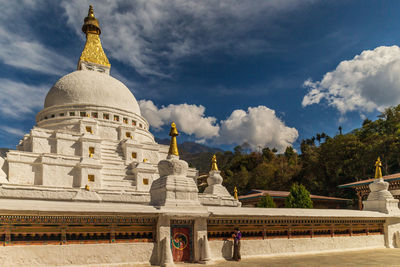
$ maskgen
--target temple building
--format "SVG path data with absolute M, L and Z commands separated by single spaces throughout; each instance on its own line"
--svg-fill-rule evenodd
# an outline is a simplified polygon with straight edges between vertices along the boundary
M 333 209 L 274 209 L 241 207 L 242 203 L 225 189 L 215 157 L 210 160 L 210 170 L 205 191 L 199 194 L 197 183 L 198 171 L 179 158 L 178 143 L 179 129 L 171 122 L 169 146 L 157 144 L 134 96 L 125 85 L 110 75 L 111 65 L 102 47 L 100 39 L 101 29 L 91 6 L 82 28 L 87 40 L 78 62 L 77 70 L 62 77 L 52 87 L 44 100 L 44 108 L 36 115 L 36 124 L 30 132 L 23 137 L 16 149 L 8 152 L 0 160 L 0 266 L 118 266 L 142 263 L 163 266 L 174 266 L 176 262 L 208 263 L 214 260 L 232 259 L 232 232 L 236 227 L 242 231 L 241 250 L 242 258 L 285 253 L 308 253 L 323 251 L 385 247 L 400 247 L 400 212 L 397 201 L 387 189 L 389 185 L 379 176 L 370 185 L 371 191 L 362 211 Z
M 252 189 L 246 194 L 238 196 L 239 201 L 241 202 L 243 207 L 256 207 L 259 202 L 264 195 L 269 195 L 273 200 L 277 208 L 285 208 L 285 201 L 291 192 L 287 191 L 261 190 L 257 189 Z M 322 209 L 338 209 L 342 208 L 343 209 L 348 208 L 351 204 L 351 200 L 342 198 L 332 197 L 323 196 L 310 194 L 310 197 L 313 203 L 313 208 Z

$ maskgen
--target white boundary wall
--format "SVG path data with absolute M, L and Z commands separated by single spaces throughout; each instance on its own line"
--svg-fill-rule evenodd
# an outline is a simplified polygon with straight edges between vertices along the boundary
M 269 256 L 283 254 L 300 254 L 327 251 L 334 251 L 357 250 L 375 248 L 385 248 L 384 235 L 371 235 L 367 236 L 363 236 L 327 237 L 305 238 L 281 239 L 249 240 L 241 240 L 241 256 L 244 258 L 254 256 Z M 224 259 L 229 259 L 232 257 L 233 249 L 233 243 L 230 239 L 226 241 L 220 240 L 209 241 L 209 243 L 211 254 L 213 260 Z
M 126 266 L 134 264 L 149 264 L 154 251 L 154 243 L 113 243 L 111 244 L 85 244 L 55 245 L 45 245 L 13 246 L 0 247 L 0 267 L 7 267 L 32 266 L 64 266 L 79 265 L 86 266 L 92 264 L 106 266 Z

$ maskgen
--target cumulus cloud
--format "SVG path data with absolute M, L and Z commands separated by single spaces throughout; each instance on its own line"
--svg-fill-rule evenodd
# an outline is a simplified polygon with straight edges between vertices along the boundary
M 291 146 L 298 136 L 298 131 L 294 128 L 287 127 L 282 120 L 276 116 L 275 111 L 263 106 L 253 107 L 249 107 L 247 111 L 243 110 L 234 110 L 228 118 L 219 122 L 217 125 L 215 117 L 205 117 L 205 108 L 202 106 L 184 104 L 176 105 L 169 105 L 165 107 L 158 108 L 152 101 L 142 99 L 139 103 L 142 114 L 148 121 L 155 130 L 159 130 L 173 121 L 177 123 L 179 130 L 189 135 L 194 135 L 200 142 L 204 143 L 206 139 L 211 143 L 220 144 L 240 144 L 247 142 L 254 150 L 258 147 L 274 147 L 282 152 L 287 146 Z
M 205 52 L 218 51 L 222 53 L 245 54 L 255 54 L 269 50 L 278 49 L 273 47 L 264 33 L 268 32 L 269 37 L 279 27 L 276 20 L 286 12 L 295 10 L 314 1 L 282 0 L 272 0 L 268 1 L 260 0 L 247 1 L 225 0 L 221 1 L 207 0 L 200 1 L 194 0 L 138 1 L 110 0 L 101 0 L 96 2 L 94 8 L 102 26 L 102 39 L 105 48 L 109 50 L 109 55 L 114 58 L 132 66 L 142 75 L 152 75 L 169 76 L 172 69 L 185 57 L 201 55 Z M 82 37 L 81 28 L 82 20 L 86 13 L 90 1 L 74 0 L 70 0 L 62 2 L 70 26 Z M 249 35 L 249 32 L 257 32 L 261 34 Z
M 203 106 L 184 104 L 175 105 L 171 104 L 165 107 L 157 108 L 151 100 L 141 100 L 139 103 L 142 114 L 148 121 L 155 130 L 160 130 L 162 126 L 169 124 L 173 121 L 177 124 L 179 130 L 189 135 L 193 135 L 197 138 L 211 138 L 217 136 L 219 128 L 215 123 L 217 118 L 211 117 L 205 117 L 205 107 Z
M 310 90 L 304 97 L 302 103 L 304 107 L 310 105 L 319 103 L 324 100 L 331 106 L 335 107 L 343 114 L 350 111 L 367 112 L 371 112 L 375 110 L 381 111 L 390 106 L 400 104 L 400 48 L 397 46 L 381 46 L 371 50 L 366 50 L 352 59 L 341 62 L 334 71 L 329 72 L 324 75 L 321 81 L 306 80 L 303 85 Z
M 264 106 L 260 106 L 256 107 L 249 107 L 247 111 L 241 110 L 234 110 L 226 120 L 221 121 L 220 135 L 217 142 L 225 144 L 241 144 L 245 142 L 249 143 L 253 148 L 260 147 L 267 147 L 276 148 L 281 152 L 287 147 L 292 145 L 292 144 L 298 137 L 298 132 L 295 128 L 287 127 L 282 120 L 276 116 L 275 111 Z
M 42 107 L 43 107 L 43 100 L 47 91 L 48 91 L 49 85 L 40 85 L 36 86 L 20 82 L 16 82 L 8 79 L 0 79 L 0 110 L 4 115 L 8 115 L 14 117 L 19 117 L 27 113 L 31 113 Z

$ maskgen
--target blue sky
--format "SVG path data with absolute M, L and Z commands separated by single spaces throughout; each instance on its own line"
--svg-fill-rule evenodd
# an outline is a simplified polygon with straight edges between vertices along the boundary
M 23 134 L 28 132 L 35 125 L 35 114 L 42 108 L 46 93 L 59 78 L 75 70 L 85 39 L 81 27 L 89 5 L 93 3 L 95 14 L 101 25 L 103 47 L 111 63 L 111 75 L 125 83 L 139 101 L 143 115 L 150 121 L 152 133 L 158 137 L 167 137 L 168 125 L 173 119 L 182 133 L 181 140 L 191 140 L 227 149 L 247 141 L 253 148 L 268 146 L 284 150 L 289 144 L 298 147 L 301 140 L 322 132 L 335 135 L 340 124 L 346 132 L 360 126 L 364 118 L 374 119 L 385 107 L 400 104 L 400 44 L 400 1 L 297 1 L 293 0 L 203 1 L 170 0 L 166 1 L 10 1 L 0 0 L 1 15 L 0 20 L 0 147 L 14 148 Z

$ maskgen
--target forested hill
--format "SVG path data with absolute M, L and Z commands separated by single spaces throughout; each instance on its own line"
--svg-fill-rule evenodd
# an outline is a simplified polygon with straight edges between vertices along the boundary
M 338 185 L 368 178 L 373 177 L 374 173 L 374 163 L 379 155 L 382 159 L 384 175 L 400 172 L 400 106 L 386 109 L 375 121 L 366 119 L 363 123 L 362 127 L 345 134 L 341 134 L 331 137 L 323 133 L 318 133 L 312 138 L 301 141 L 301 153 L 297 153 L 289 146 L 283 154 L 278 154 L 274 148 L 265 148 L 260 152 L 245 152 L 240 145 L 232 152 L 216 152 L 219 167 L 222 171 L 224 183 L 231 193 L 236 185 L 240 193 L 244 193 L 252 189 L 289 190 L 290 186 L 295 182 L 303 184 L 312 194 L 350 198 L 355 198 L 354 190 L 348 189 L 338 189 Z M 212 153 L 204 152 L 182 157 L 203 173 L 208 172 Z

